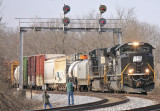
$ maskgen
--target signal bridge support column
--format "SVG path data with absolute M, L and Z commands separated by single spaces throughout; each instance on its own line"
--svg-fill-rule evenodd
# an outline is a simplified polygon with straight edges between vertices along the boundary
M 122 32 L 119 32 L 118 35 L 118 41 L 119 39 L 118 43 L 121 44 L 122 44 Z
M 24 33 L 21 29 L 20 31 L 20 71 L 19 84 L 19 90 L 23 90 L 23 33 Z
M 115 31 L 117 32 L 113 32 L 118 36 L 118 44 L 122 44 L 122 32 L 120 31 Z

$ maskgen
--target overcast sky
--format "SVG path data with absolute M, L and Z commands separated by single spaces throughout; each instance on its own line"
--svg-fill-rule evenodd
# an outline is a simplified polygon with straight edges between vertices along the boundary
M 0 13 L 3 18 L 3 21 L 6 22 L 8 27 L 17 27 L 19 22 L 14 19 L 18 17 L 23 18 L 37 17 L 44 18 L 58 18 L 62 17 L 63 10 L 62 9 L 64 4 L 70 5 L 71 9 L 71 11 L 66 15 L 72 18 L 80 18 L 88 14 L 90 11 L 95 10 L 96 13 L 99 13 L 99 8 L 100 4 L 106 5 L 107 7 L 107 12 L 106 12 L 102 15 L 106 18 L 116 14 L 116 10 L 117 6 L 127 8 L 135 8 L 136 16 L 138 20 L 142 22 L 146 22 L 160 27 L 160 0 L 3 0 L 3 3 L 1 9 L 2 10 Z

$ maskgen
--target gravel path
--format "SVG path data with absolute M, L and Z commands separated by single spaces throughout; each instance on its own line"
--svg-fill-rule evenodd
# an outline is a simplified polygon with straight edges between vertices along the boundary
M 127 96 L 128 100 L 129 98 L 130 100 L 129 102 L 125 104 L 119 105 L 113 107 L 105 108 L 94 110 L 95 111 L 119 111 L 132 109 L 136 108 L 143 107 L 156 104 L 156 102 L 151 100 L 142 98 L 136 97 Z M 50 101 L 53 105 L 53 107 L 60 107 L 67 106 L 68 101 L 67 94 L 50 94 L 49 92 L 50 97 Z M 74 95 L 75 105 L 88 103 L 98 101 L 102 99 L 96 97 L 84 96 Z M 33 100 L 37 100 L 42 101 L 42 94 L 34 94 L 33 92 Z M 30 93 L 27 93 L 27 97 L 29 100 L 30 96 Z
M 50 96 L 50 101 L 53 105 L 55 107 L 61 107 L 69 105 L 68 104 L 68 99 L 67 94 L 49 94 Z M 75 105 L 88 103 L 98 101 L 102 99 L 96 97 L 82 96 L 74 95 L 74 103 Z M 33 100 L 38 100 L 42 101 L 42 94 L 34 94 L 33 92 Z M 27 97 L 29 100 L 30 96 L 30 93 L 27 93 Z
M 150 99 L 146 99 L 135 97 L 131 97 L 127 96 L 128 100 L 129 99 L 131 100 L 129 102 L 125 104 L 119 105 L 113 107 L 105 108 L 94 110 L 95 111 L 117 111 L 128 110 L 136 108 L 148 106 L 156 104 L 156 102 L 154 101 L 148 100 Z

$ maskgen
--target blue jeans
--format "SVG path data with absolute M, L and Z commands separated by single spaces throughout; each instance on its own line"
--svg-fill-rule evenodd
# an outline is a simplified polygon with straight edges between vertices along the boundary
M 73 92 L 67 92 L 68 98 L 68 105 L 70 105 L 70 95 L 72 99 L 72 105 L 74 105 L 74 101 Z
M 48 103 L 49 104 L 44 104 L 44 109 L 46 109 L 47 105 L 51 108 L 53 108 L 52 104 Z

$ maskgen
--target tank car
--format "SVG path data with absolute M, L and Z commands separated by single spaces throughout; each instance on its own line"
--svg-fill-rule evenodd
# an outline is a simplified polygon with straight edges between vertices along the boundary
M 69 73 L 69 78 L 72 78 L 74 81 L 76 87 L 75 88 L 81 91 L 86 90 L 88 90 L 88 78 L 90 70 L 89 71 L 90 61 L 87 59 L 82 59 L 80 60 L 75 62 L 71 64 L 71 66 L 69 68 L 68 75 Z
M 18 86 L 19 84 L 19 77 L 20 71 L 19 73 L 20 66 L 17 66 L 17 67 L 14 72 L 14 84 Z

